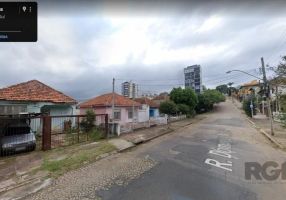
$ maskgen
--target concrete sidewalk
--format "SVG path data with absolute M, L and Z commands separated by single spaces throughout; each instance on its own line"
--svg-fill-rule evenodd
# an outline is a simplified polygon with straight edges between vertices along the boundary
M 123 134 L 119 137 L 122 139 L 132 143 L 136 145 L 137 144 L 143 143 L 153 139 L 155 138 L 171 132 L 178 129 L 189 125 L 204 118 L 204 117 L 199 115 L 194 118 L 181 120 L 179 121 L 169 123 L 171 124 L 161 126 L 153 127 L 146 129 L 141 130 L 129 133 Z
M 51 150 L 46 152 L 38 151 L 13 156 L 0 159 L 0 199 L 14 199 L 19 197 L 23 197 L 27 195 L 35 192 L 50 184 L 53 179 L 49 179 L 50 175 L 48 171 L 42 169 L 44 160 L 51 159 L 49 160 L 59 161 L 63 160 L 81 151 L 89 150 L 97 147 L 103 142 L 95 142 L 91 143 L 74 145 L 63 148 Z M 167 125 L 154 127 L 137 131 L 123 135 L 119 137 L 110 139 L 106 143 L 112 144 L 118 153 L 131 148 L 141 143 L 143 143 L 191 124 L 196 122 L 204 118 L 203 114 L 194 118 L 173 122 Z M 98 159 L 103 158 L 113 154 L 115 152 L 104 152 L 96 157 Z
M 249 118 L 248 116 L 248 119 L 256 128 L 260 130 L 260 132 L 266 136 L 268 138 L 280 148 L 282 149 L 286 149 L 286 129 L 281 123 L 274 121 L 273 124 L 274 132 L 274 136 L 271 135 L 270 122 L 269 118 L 265 115 L 259 112 L 257 112 L 257 113 L 253 118 Z M 238 108 L 242 109 L 242 103 L 236 100 L 235 99 L 234 103 Z

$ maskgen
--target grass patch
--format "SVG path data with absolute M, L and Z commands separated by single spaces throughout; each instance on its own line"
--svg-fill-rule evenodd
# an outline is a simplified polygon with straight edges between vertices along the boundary
M 77 151 L 71 152 L 70 154 L 66 154 L 66 157 L 60 160 L 53 159 L 53 160 L 49 159 L 48 157 L 44 158 L 44 161 L 42 165 L 41 169 L 48 171 L 49 171 L 52 177 L 57 177 L 63 174 L 68 171 L 78 168 L 84 164 L 94 161 L 101 155 L 115 150 L 116 148 L 111 144 L 107 142 L 102 142 L 97 145 L 97 146 L 89 148 L 90 149 L 81 149 Z
M 100 140 L 104 138 L 104 136 L 102 132 L 103 131 L 98 130 L 97 128 L 93 128 L 89 133 L 90 138 L 92 141 L 96 141 Z

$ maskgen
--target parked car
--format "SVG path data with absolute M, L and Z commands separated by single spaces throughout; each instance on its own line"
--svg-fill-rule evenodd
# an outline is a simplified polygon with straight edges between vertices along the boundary
M 7 124 L 2 130 L 2 132 L 0 136 L 1 154 L 2 155 L 8 155 L 19 152 L 26 151 L 31 151 L 35 150 L 36 146 L 36 141 L 34 133 L 31 130 L 30 126 L 26 123 L 22 121 L 18 121 L 16 122 L 12 122 Z

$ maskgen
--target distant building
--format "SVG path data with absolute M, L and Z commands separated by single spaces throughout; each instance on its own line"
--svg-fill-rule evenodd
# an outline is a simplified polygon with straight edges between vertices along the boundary
M 197 93 L 201 93 L 202 91 L 202 77 L 201 66 L 199 65 L 193 65 L 191 66 L 186 67 L 188 68 L 184 68 L 185 82 L 185 88 L 190 87 Z
M 124 97 L 131 98 L 137 98 L 138 96 L 138 89 L 136 84 L 131 82 L 125 82 L 121 84 L 122 90 L 122 92 L 121 92 Z
M 149 92 L 145 92 L 143 93 L 138 97 L 145 97 L 149 99 L 152 99 L 158 96 L 158 94 L 153 93 Z

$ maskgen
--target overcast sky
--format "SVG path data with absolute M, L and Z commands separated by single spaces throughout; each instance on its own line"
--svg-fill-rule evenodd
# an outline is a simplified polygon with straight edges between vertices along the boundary
M 260 59 L 263 55 L 267 64 L 275 65 L 280 61 L 280 56 L 286 54 L 286 19 L 285 4 L 277 1 L 263 1 L 259 3 L 228 3 L 224 1 L 220 3 L 209 3 L 205 0 L 200 3 L 164 3 L 156 0 L 156 4 L 142 1 L 139 5 L 129 2 L 111 3 L 89 3 L 83 0 L 81 4 L 68 2 L 46 4 L 43 0 L 39 2 L 38 36 L 38 43 L 0 43 L 0 88 L 32 79 L 41 81 L 81 101 L 100 94 L 111 92 L 112 88 L 112 77 L 116 78 L 116 90 L 120 93 L 120 83 L 126 80 L 131 80 L 139 84 L 140 92 L 156 92 L 167 91 L 176 86 L 183 84 L 183 68 L 195 64 L 201 64 L 203 73 L 203 84 L 210 87 L 229 82 L 233 82 L 237 85 L 246 81 L 252 80 L 252 78 L 236 73 L 228 75 L 224 72 L 233 69 L 242 69 L 259 76 Z

